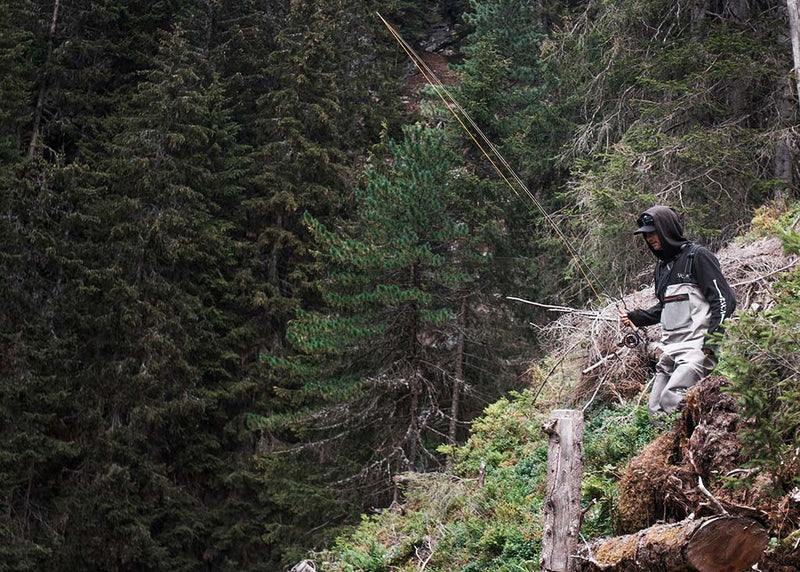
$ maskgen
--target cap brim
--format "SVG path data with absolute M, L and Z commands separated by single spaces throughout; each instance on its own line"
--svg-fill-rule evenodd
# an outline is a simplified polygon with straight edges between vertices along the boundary
M 647 233 L 653 232 L 656 230 L 655 226 L 651 225 L 640 226 L 635 232 L 634 230 L 634 234 Z

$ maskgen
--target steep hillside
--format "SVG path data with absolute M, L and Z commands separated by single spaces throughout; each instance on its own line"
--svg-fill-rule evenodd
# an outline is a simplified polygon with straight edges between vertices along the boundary
M 458 462 L 451 473 L 406 474 L 396 479 L 396 501 L 391 508 L 366 517 L 351 535 L 340 538 L 335 547 L 313 555 L 294 569 L 307 571 L 408 570 L 450 571 L 503 570 L 539 570 L 547 445 L 541 426 L 553 408 L 582 408 L 585 415 L 582 539 L 587 540 L 635 532 L 658 522 L 672 522 L 724 512 L 758 520 L 772 537 L 757 569 L 764 571 L 800 570 L 800 478 L 797 448 L 778 467 L 755 454 L 753 436 L 773 421 L 767 416 L 754 416 L 741 387 L 740 348 L 760 343 L 743 335 L 742 326 L 755 316 L 768 317 L 780 329 L 775 313 L 792 309 L 783 292 L 800 284 L 797 251 L 796 212 L 777 217 L 775 212 L 762 210 L 748 235 L 740 238 L 718 253 L 740 303 L 717 370 L 688 394 L 683 410 L 661 433 L 652 427 L 642 404 L 647 395 L 647 343 L 604 360 L 599 358 L 619 350 L 620 333 L 615 323 L 601 318 L 615 314 L 615 305 L 566 312 L 543 329 L 551 336 L 549 358 L 532 366 L 529 389 L 492 404 L 474 424 L 469 442 L 453 452 Z M 768 408 L 796 395 L 800 382 L 796 355 L 782 355 L 796 367 L 785 378 L 787 389 Z M 649 297 L 649 287 L 624 297 L 625 304 L 637 304 Z M 797 432 L 785 446 L 798 447 Z M 799 334 L 795 323 L 791 336 Z

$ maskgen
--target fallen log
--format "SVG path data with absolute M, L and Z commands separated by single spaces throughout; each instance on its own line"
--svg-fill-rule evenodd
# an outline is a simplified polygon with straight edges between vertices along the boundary
M 725 515 L 686 520 L 672 524 L 659 524 L 630 535 L 598 540 L 584 546 L 579 552 L 576 559 L 576 571 L 583 572 L 743 572 L 759 561 L 769 539 L 766 529 L 756 521 L 748 518 Z

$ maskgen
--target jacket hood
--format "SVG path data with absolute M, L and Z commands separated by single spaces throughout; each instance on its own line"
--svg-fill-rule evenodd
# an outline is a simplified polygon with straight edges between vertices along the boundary
M 673 208 L 664 206 L 653 206 L 640 214 L 649 214 L 653 219 L 653 223 L 661 241 L 661 250 L 656 251 L 645 241 L 648 247 L 655 256 L 663 260 L 668 261 L 673 259 L 689 241 L 683 236 L 683 228 L 677 213 Z

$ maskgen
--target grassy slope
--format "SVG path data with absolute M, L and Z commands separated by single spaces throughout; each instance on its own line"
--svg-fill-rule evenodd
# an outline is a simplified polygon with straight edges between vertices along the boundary
M 426 570 L 538 570 L 546 470 L 547 440 L 540 427 L 548 417 L 551 404 L 533 404 L 534 391 L 528 390 L 497 402 L 486 409 L 484 417 L 475 422 L 469 442 L 456 451 L 457 462 L 454 474 L 404 475 L 399 481 L 402 498 L 401 504 L 374 516 L 366 517 L 352 535 L 341 538 L 334 549 L 316 556 L 317 569 L 343 571 L 418 570 L 424 565 Z M 601 409 L 587 415 L 584 449 L 585 458 L 584 505 L 597 501 L 587 514 L 582 531 L 590 537 L 612 534 L 617 479 L 626 462 L 654 436 L 644 408 L 629 405 Z
M 552 409 L 563 406 L 585 389 L 569 386 L 568 380 L 577 378 L 575 371 L 551 380 L 544 393 L 537 397 L 535 389 L 513 394 L 489 406 L 482 417 L 474 422 L 469 441 L 454 452 L 455 466 L 452 474 L 408 474 L 397 477 L 398 503 L 391 508 L 371 516 L 364 516 L 361 524 L 349 535 L 341 537 L 334 547 L 312 556 L 316 569 L 328 571 L 473 571 L 482 570 L 503 571 L 538 570 L 546 469 L 547 441 L 541 427 Z M 583 506 L 593 505 L 586 513 L 581 532 L 585 539 L 615 535 L 618 528 L 617 484 L 629 461 L 656 436 L 641 402 L 641 394 L 621 405 L 598 400 L 591 402 L 585 416 Z M 765 226 L 756 217 L 754 226 L 761 224 L 762 230 L 745 238 L 744 242 L 758 240 L 774 228 L 775 216 Z M 545 372 L 551 368 L 545 359 L 537 368 Z

